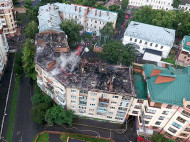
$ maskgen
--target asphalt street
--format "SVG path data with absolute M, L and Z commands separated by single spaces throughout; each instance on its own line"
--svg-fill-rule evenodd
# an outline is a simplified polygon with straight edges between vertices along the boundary
M 2 137 L 5 137 L 6 135 L 8 125 L 9 115 L 11 103 L 12 97 L 13 97 L 14 77 L 12 79 L 10 87 L 9 95 L 7 103 L 7 107 L 5 109 L 6 104 L 6 100 L 7 98 L 8 92 L 10 81 L 11 75 L 13 64 L 14 58 L 14 54 L 9 54 L 8 57 L 8 61 L 6 66 L 4 70 L 4 73 L 0 81 L 0 123 L 2 127 Z M 3 116 L 5 116 L 4 122 L 3 124 L 5 125 L 2 125 Z

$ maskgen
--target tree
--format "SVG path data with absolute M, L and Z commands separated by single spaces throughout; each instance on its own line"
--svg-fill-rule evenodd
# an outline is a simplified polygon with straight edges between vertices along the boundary
M 179 8 L 178 7 L 181 2 L 181 0 L 173 0 L 172 6 L 175 8 Z
M 128 1 L 130 0 L 122 0 L 122 8 L 124 11 L 127 7 L 128 5 Z
M 65 32 L 68 37 L 68 42 L 70 46 L 73 46 L 75 43 L 80 41 L 80 34 L 79 32 L 83 29 L 81 25 L 77 24 L 74 20 L 67 20 L 65 21 L 60 25 L 61 29 Z
M 103 49 L 101 54 L 100 52 L 100 56 L 105 59 L 109 61 L 110 63 L 115 64 L 131 65 L 131 64 L 135 59 L 135 50 L 133 46 L 131 45 L 126 45 L 124 46 L 120 41 L 114 40 L 112 41 L 111 41 L 107 44 L 103 46 Z
M 23 54 L 22 58 L 22 62 L 24 63 L 23 67 L 27 77 L 31 77 L 34 80 L 36 80 L 35 64 L 34 59 L 35 49 L 34 45 L 34 41 L 28 38 L 25 41 L 24 45 L 23 43 L 23 47 L 22 54 Z
M 106 10 L 108 10 L 108 8 L 101 3 L 96 3 L 95 6 L 95 8 Z
M 113 38 L 115 30 L 113 27 L 113 24 L 109 22 L 100 30 L 101 36 L 107 38 L 109 40 Z
M 87 6 L 94 7 L 95 7 L 96 1 L 97 0 L 73 0 L 73 3 Z
M 18 52 L 15 56 L 14 70 L 14 73 L 18 75 L 20 75 L 22 66 L 22 61 L 20 52 L 19 54 Z
M 24 6 L 26 9 L 26 13 L 28 17 L 29 15 L 30 20 L 35 20 L 33 21 L 38 22 L 38 18 L 37 17 L 39 9 L 39 5 L 34 7 L 32 4 L 32 1 L 30 0 L 24 0 Z M 42 2 L 43 1 L 39 2 L 42 3 Z
M 45 120 L 48 124 L 53 125 L 54 123 L 58 125 L 67 124 L 70 126 L 72 125 L 73 120 L 74 116 L 72 111 L 70 110 L 64 110 L 61 106 L 57 105 L 54 106 L 47 110 L 46 114 L 45 115 Z
M 35 38 L 35 34 L 38 33 L 38 27 L 37 23 L 34 22 L 36 21 L 31 21 L 28 25 L 25 30 L 25 34 L 31 39 L 34 39 Z
M 117 11 L 121 8 L 119 7 L 121 6 L 114 4 L 110 6 L 109 5 L 109 10 L 113 11 Z

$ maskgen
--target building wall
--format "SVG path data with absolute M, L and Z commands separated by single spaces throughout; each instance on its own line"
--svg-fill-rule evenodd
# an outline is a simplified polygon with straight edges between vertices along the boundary
M 3 29 L 5 33 L 5 34 L 14 35 L 16 32 L 16 23 L 14 19 L 13 9 L 13 5 L 12 1 L 8 0 L 10 1 L 1 1 L 0 4 L 0 20 L 3 21 L 4 21 L 5 25 L 5 27 Z
M 147 48 L 157 50 L 162 52 L 162 56 L 163 58 L 167 58 L 168 55 L 172 47 L 165 45 L 163 45 L 151 42 L 136 38 L 127 36 L 124 36 L 123 41 L 124 46 L 125 44 L 129 44 L 130 43 L 138 45 L 140 48 L 136 49 L 141 53 L 144 54 L 145 49 Z
M 185 11 L 190 12 L 190 4 L 185 4 L 187 5 L 178 5 L 180 6 L 177 8 L 182 9 Z
M 76 115 L 85 116 L 95 118 L 112 121 L 113 122 L 122 123 L 124 122 L 128 111 L 128 107 L 130 106 L 132 98 L 128 96 L 124 96 L 116 94 L 112 94 L 100 92 L 94 90 L 94 91 L 79 90 L 75 88 L 67 88 L 67 109 L 69 109 L 73 110 Z
M 148 5 L 152 6 L 153 9 L 158 9 L 171 10 L 174 8 L 171 6 L 173 2 L 173 0 L 129 0 L 129 5 L 132 6 L 136 6 L 138 7 Z

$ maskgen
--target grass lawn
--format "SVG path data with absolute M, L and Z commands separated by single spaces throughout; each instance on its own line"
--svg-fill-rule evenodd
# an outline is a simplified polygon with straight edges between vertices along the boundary
M 66 133 L 62 133 L 61 138 L 61 139 L 63 142 L 67 142 L 67 139 L 68 137 L 77 139 L 86 141 L 91 142 L 111 142 L 111 141 L 99 138 L 89 137 L 91 136 L 86 136 L 79 134 Z
M 14 124 L 16 109 L 18 97 L 18 93 L 20 81 L 20 76 L 17 76 L 16 79 L 15 83 L 14 88 L 13 96 L 11 104 L 11 108 L 9 120 L 7 134 L 6 138 L 7 142 L 12 142 L 12 138 L 13 134 Z
M 175 53 L 176 51 L 175 50 L 171 50 L 168 56 L 169 57 L 165 59 L 161 59 L 161 61 L 167 62 L 172 64 L 175 65 L 175 62 L 176 58 Z
M 49 134 L 47 133 L 45 133 L 41 135 L 40 134 L 37 140 L 37 142 L 49 142 Z

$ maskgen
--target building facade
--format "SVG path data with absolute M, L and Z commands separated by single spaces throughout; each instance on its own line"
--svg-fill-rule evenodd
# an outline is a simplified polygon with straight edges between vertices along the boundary
M 185 11 L 190 12 L 190 0 L 181 0 L 181 2 L 178 8 L 179 9 L 183 9 Z
M 0 2 L 0 19 L 4 26 L 3 31 L 4 29 L 4 33 L 7 35 L 10 35 L 11 36 L 15 34 L 17 29 L 16 27 L 17 27 L 15 20 L 13 9 L 13 4 L 12 0 L 4 0 Z
M 183 66 L 189 66 L 190 64 L 190 36 L 184 36 L 184 37 L 181 43 L 179 51 L 177 55 L 176 65 L 177 64 Z
M 124 46 L 126 44 L 133 44 L 136 48 L 141 54 L 145 54 L 146 50 L 146 49 L 150 49 L 147 51 L 149 54 L 153 54 L 152 59 L 150 55 L 149 58 L 146 59 L 152 61 L 154 61 L 156 58 L 158 62 L 162 58 L 167 58 L 168 55 L 173 45 L 175 38 L 175 30 L 165 28 L 151 25 L 137 22 L 131 21 L 126 30 L 124 34 L 123 42 Z M 161 57 L 155 58 L 153 57 L 155 57 L 154 54 Z
M 102 29 L 107 22 L 109 22 L 113 23 L 113 25 L 114 29 L 116 24 L 117 18 L 117 13 L 115 12 L 104 10 L 102 10 L 90 7 L 80 5 L 72 4 L 71 5 L 62 3 L 56 3 L 52 4 L 48 4 L 40 7 L 39 9 L 39 13 L 38 17 L 39 21 L 39 32 L 41 32 L 50 29 L 60 29 L 59 25 L 65 20 L 73 20 L 75 21 L 82 26 L 83 26 L 83 32 L 86 32 L 97 36 L 101 33 L 99 33 L 100 29 Z
M 0 22 L 0 76 L 2 76 L 4 68 L 7 62 L 7 55 L 9 48 L 5 34 L 3 30 L 3 26 Z
M 152 6 L 153 9 L 158 9 L 171 10 L 173 9 L 172 2 L 173 4 L 173 0 L 129 0 L 129 4 L 127 5 L 132 6 L 138 7 L 145 6 Z

